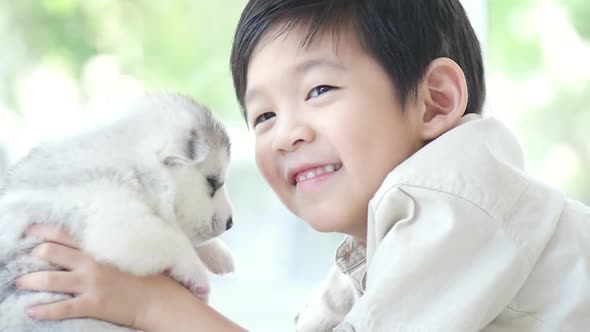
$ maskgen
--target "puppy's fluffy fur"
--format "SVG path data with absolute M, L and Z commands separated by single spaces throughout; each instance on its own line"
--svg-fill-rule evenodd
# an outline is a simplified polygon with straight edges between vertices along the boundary
M 28 254 L 40 240 L 22 236 L 31 223 L 48 223 L 62 225 L 79 241 L 82 249 L 102 261 L 137 275 L 150 275 L 165 271 L 196 294 L 197 288 L 210 288 L 206 268 L 215 273 L 233 272 L 233 259 L 228 249 L 216 237 L 230 227 L 232 211 L 223 186 L 229 159 L 230 141 L 224 128 L 209 110 L 184 95 L 152 94 L 141 97 L 122 119 L 93 131 L 43 144 L 33 150 L 9 170 L 0 193 L 0 332 L 101 331 L 125 331 L 129 329 L 90 319 L 80 319 L 50 322 L 33 321 L 25 315 L 26 306 L 70 298 L 69 294 L 19 291 L 14 284 L 15 278 L 24 273 L 57 268 Z

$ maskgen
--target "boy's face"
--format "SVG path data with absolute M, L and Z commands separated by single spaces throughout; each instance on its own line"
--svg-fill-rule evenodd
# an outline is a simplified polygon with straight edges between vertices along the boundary
M 388 173 L 422 146 L 411 100 L 403 112 L 392 83 L 381 66 L 362 49 L 354 31 L 342 29 L 336 39 L 331 33 L 317 34 L 310 47 L 301 47 L 302 29 L 294 29 L 275 38 L 276 30 L 270 31 L 257 45 L 248 68 L 247 88 L 245 101 L 249 125 L 254 128 L 256 161 L 263 176 L 285 205 L 296 215 L 319 231 L 347 233 L 365 239 L 368 203 Z

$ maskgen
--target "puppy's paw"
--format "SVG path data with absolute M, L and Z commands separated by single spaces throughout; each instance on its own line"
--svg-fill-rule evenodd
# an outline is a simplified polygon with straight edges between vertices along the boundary
M 196 294 L 196 296 L 206 303 L 208 303 L 209 299 L 210 290 L 209 288 L 201 287 L 197 287 L 195 291 L 192 293 Z
M 210 287 L 209 284 L 205 285 L 189 280 L 190 281 L 181 282 L 181 283 L 185 288 L 193 293 L 193 294 L 206 303 L 208 303 L 210 291 Z
M 167 274 L 178 282 L 195 295 L 205 301 L 207 301 L 210 288 L 210 283 L 205 266 L 201 264 L 193 264 L 192 266 L 186 265 L 185 266 L 179 265 L 165 271 Z
M 212 273 L 220 275 L 223 274 L 230 273 L 235 271 L 235 265 L 233 256 L 228 252 L 213 258 L 207 263 L 209 263 L 208 267 Z
M 219 275 L 234 272 L 235 268 L 234 258 L 230 250 L 224 243 L 217 239 L 214 239 L 197 248 L 197 252 L 199 256 L 211 272 Z
M 193 282 L 193 281 L 188 280 L 190 281 L 186 281 L 180 282 L 182 286 L 193 293 L 193 294 L 206 303 L 208 303 L 209 296 L 210 292 L 210 287 L 208 286 L 203 286 Z

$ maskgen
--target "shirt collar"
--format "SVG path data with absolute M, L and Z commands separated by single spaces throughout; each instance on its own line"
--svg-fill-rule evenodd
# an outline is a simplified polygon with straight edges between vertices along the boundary
M 335 261 L 343 273 L 348 273 L 366 261 L 366 244 L 362 241 L 355 238 L 351 236 L 346 236 L 342 243 L 339 246 L 336 251 Z

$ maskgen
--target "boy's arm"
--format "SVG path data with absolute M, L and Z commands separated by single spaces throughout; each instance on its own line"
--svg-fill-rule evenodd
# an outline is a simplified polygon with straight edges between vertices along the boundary
M 146 332 L 167 331 L 185 332 L 200 331 L 247 331 L 230 320 L 206 304 L 195 297 L 192 293 L 181 287 L 170 278 L 163 276 L 157 276 L 158 280 L 154 280 L 152 285 L 146 285 L 146 289 L 152 289 L 151 293 L 146 300 L 144 308 L 139 314 L 136 321 L 132 326 Z
M 345 319 L 334 331 L 473 331 L 480 330 L 490 323 L 511 301 L 522 286 L 533 266 L 531 246 L 516 236 L 502 220 L 498 220 L 470 201 L 444 192 L 417 187 L 397 186 L 386 192 L 379 201 L 371 203 L 369 211 L 367 284 L 365 294 L 355 305 Z M 543 230 L 530 230 L 534 233 Z

